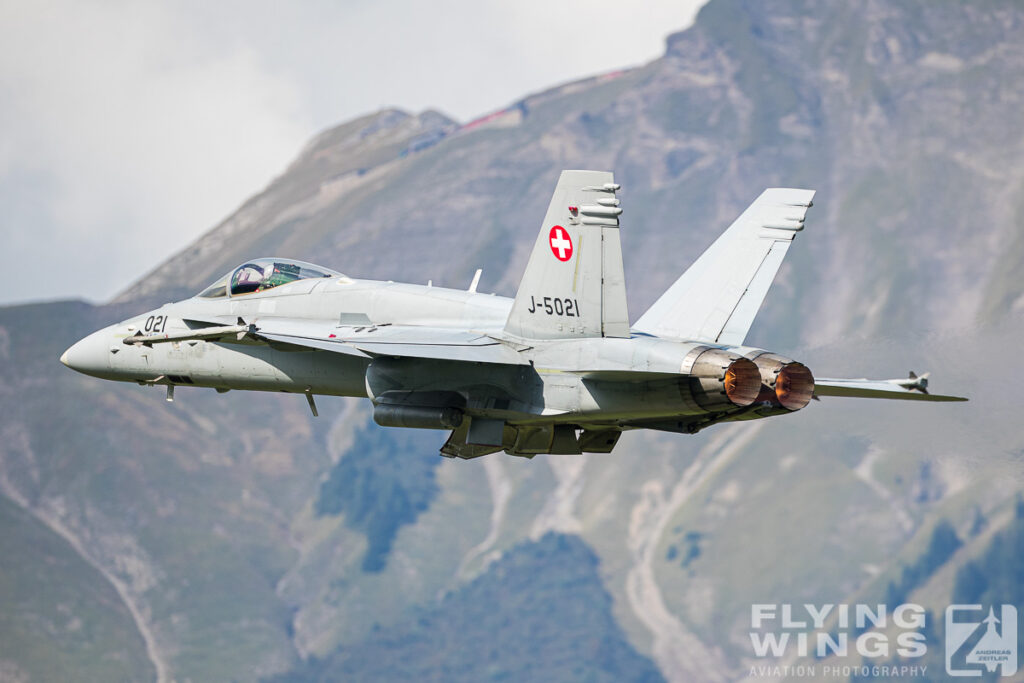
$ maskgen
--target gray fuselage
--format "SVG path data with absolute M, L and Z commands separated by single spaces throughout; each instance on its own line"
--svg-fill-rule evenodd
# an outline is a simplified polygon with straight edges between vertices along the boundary
M 517 424 L 574 423 L 581 427 L 623 425 L 641 419 L 668 419 L 714 412 L 668 377 L 687 372 L 686 361 L 709 346 L 647 337 L 540 340 L 513 339 L 503 329 L 513 303 L 510 298 L 437 287 L 352 279 L 343 276 L 298 281 L 266 291 L 215 299 L 193 298 L 164 306 L 97 331 L 69 349 L 63 360 L 84 372 L 104 379 L 159 384 L 375 398 L 388 391 L 461 393 L 470 416 L 499 418 Z M 471 331 L 509 345 L 520 359 L 517 365 L 377 356 L 370 358 L 276 344 L 194 340 L 148 345 L 124 343 L 136 333 L 184 334 L 193 329 L 186 321 L 227 322 L 239 319 L 256 325 L 279 318 L 316 324 L 327 338 L 332 327 L 360 330 L 372 338 L 374 331 L 395 324 Z M 648 371 L 650 382 L 616 381 L 616 371 L 632 372 Z M 364 326 L 345 320 L 371 320 Z

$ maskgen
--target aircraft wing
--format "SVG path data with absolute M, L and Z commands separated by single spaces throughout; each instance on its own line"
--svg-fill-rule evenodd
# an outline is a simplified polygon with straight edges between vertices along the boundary
M 513 347 L 483 333 L 454 328 L 381 324 L 340 325 L 318 321 L 281 318 L 256 319 L 252 325 L 237 317 L 234 325 L 225 325 L 231 318 L 222 316 L 205 320 L 191 319 L 184 321 L 192 330 L 181 334 L 126 338 L 125 343 L 143 343 L 148 344 L 202 339 L 222 342 L 263 341 L 368 358 L 384 356 L 517 365 L 530 364 Z
M 908 400 L 941 402 L 958 401 L 967 401 L 967 398 L 961 397 L 931 394 L 919 389 L 904 387 L 908 380 L 879 380 L 855 379 L 815 378 L 815 397 L 828 396 Z
M 254 335 L 272 341 L 321 350 L 371 357 L 385 356 L 520 365 L 525 365 L 529 362 L 511 347 L 482 333 L 452 328 L 394 325 L 339 326 L 280 319 L 265 319 L 256 321 Z

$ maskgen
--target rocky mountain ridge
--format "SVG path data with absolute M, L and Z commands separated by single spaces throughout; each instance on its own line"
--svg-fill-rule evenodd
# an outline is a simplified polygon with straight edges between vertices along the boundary
M 378 112 L 317 135 L 282 175 L 213 230 L 102 308 L 67 303 L 0 308 L 0 536 L 7 545 L 0 566 L 0 679 L 257 680 L 276 676 L 328 681 L 346 672 L 376 677 L 525 675 L 525 653 L 538 652 L 530 673 L 563 679 L 663 677 L 670 680 L 737 680 L 748 673 L 751 603 L 884 601 L 888 583 L 921 556 L 939 519 L 947 519 L 963 545 L 907 597 L 940 611 L 948 602 L 958 567 L 983 554 L 994 530 L 1010 522 L 1024 445 L 1014 412 L 1024 291 L 1024 166 L 1017 122 L 1024 90 L 1024 11 L 1017 3 L 830 3 L 711 0 L 692 28 L 668 38 L 666 56 L 640 68 L 553 88 L 465 126 L 433 113 Z M 322 263 L 354 276 L 466 286 L 475 267 L 484 267 L 483 289 L 513 294 L 559 169 L 574 167 L 612 169 L 623 186 L 623 242 L 631 315 L 634 320 L 765 186 L 817 187 L 816 202 L 751 333 L 750 342 L 799 358 L 820 374 L 886 376 L 931 368 L 934 388 L 973 399 L 955 407 L 823 401 L 787 418 L 714 428 L 694 437 L 629 433 L 610 456 L 512 459 L 497 455 L 461 464 L 436 458 L 441 433 L 377 431 L 358 401 L 323 401 L 316 421 L 299 397 L 184 391 L 171 406 L 147 389 L 75 376 L 55 361 L 64 347 L 90 330 L 170 299 L 191 295 L 242 260 L 274 253 Z M 561 659 L 514 627 L 540 615 L 567 635 Z M 563 567 L 580 585 L 509 580 L 508 572 L 543 573 Z M 39 576 L 79 582 L 73 594 L 40 587 Z M 973 532 L 979 514 L 989 531 Z

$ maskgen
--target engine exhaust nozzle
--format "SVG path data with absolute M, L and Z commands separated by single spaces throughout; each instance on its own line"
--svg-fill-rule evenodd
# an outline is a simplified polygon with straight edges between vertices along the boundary
M 805 407 L 813 397 L 815 385 L 811 371 L 803 364 L 773 353 L 764 353 L 754 358 L 764 386 L 759 400 L 776 404 L 790 411 L 796 411 Z
M 800 410 L 806 406 L 813 397 L 815 384 L 811 371 L 801 363 L 794 362 L 782 368 L 779 373 L 774 387 L 776 396 L 780 404 L 785 408 L 792 411 Z
M 758 397 L 761 387 L 761 376 L 757 365 L 748 359 L 717 349 L 710 349 L 700 354 L 695 361 L 690 372 L 697 384 L 692 391 L 693 397 L 702 408 L 709 410 L 717 410 L 733 407 L 745 407 L 751 405 Z
M 760 390 L 760 373 L 755 364 L 744 358 L 739 358 L 731 363 L 727 368 L 724 379 L 724 389 L 729 400 L 736 406 L 743 407 L 751 405 L 756 399 Z

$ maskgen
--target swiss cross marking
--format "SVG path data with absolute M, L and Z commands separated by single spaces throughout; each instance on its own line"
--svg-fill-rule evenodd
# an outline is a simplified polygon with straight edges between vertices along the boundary
M 554 225 L 549 232 L 549 242 L 552 252 L 559 261 L 568 261 L 571 257 L 573 253 L 573 246 L 571 238 L 566 230 L 561 225 Z

